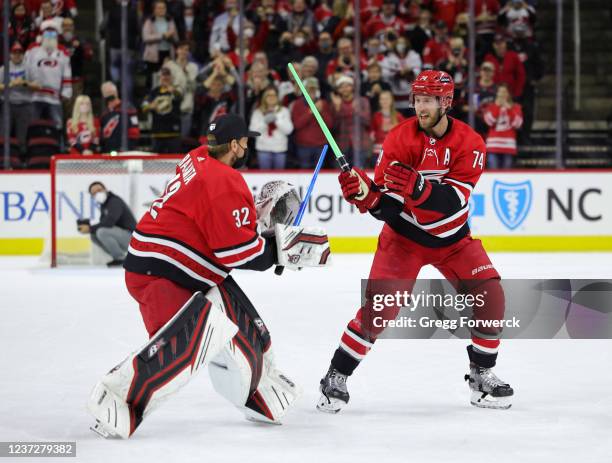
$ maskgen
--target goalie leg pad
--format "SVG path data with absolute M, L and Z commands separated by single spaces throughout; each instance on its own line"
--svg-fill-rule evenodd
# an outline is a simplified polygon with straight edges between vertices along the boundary
M 177 391 L 212 360 L 238 331 L 238 327 L 226 317 L 221 308 L 198 292 L 169 320 L 143 348 L 127 357 L 124 361 L 114 368 L 96 385 L 88 403 L 88 407 L 100 426 L 110 435 L 128 438 L 141 423 L 145 416 L 157 407 L 166 398 Z
M 300 389 L 290 380 L 276 369 L 274 363 L 269 332 L 254 306 L 232 278 L 228 277 L 223 283 L 216 288 L 211 289 L 207 295 L 212 301 L 217 301 L 229 318 L 238 325 L 239 331 L 234 337 L 212 361 L 209 367 L 209 374 L 215 390 L 239 409 L 251 420 L 277 423 L 292 405 L 300 393 Z

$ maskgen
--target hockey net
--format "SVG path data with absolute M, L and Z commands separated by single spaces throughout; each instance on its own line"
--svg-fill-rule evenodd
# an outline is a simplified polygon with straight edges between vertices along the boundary
M 70 265 L 100 265 L 112 259 L 97 246 L 92 244 L 89 234 L 80 234 L 77 229 L 77 219 L 88 219 L 93 223 L 98 222 L 100 215 L 100 209 L 88 192 L 89 185 L 96 180 L 102 182 L 107 189 L 122 198 L 129 206 L 137 221 L 148 209 L 152 201 L 159 197 L 165 188 L 167 181 L 175 175 L 175 168 L 182 156 L 157 156 L 132 155 L 128 156 L 90 156 L 84 157 L 56 156 L 51 161 L 51 238 L 48 242 L 49 249 L 44 253 L 50 258 L 51 267 Z

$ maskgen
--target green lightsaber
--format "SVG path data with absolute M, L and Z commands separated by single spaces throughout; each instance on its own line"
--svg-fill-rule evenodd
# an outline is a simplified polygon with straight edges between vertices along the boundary
M 303 84 L 301 79 L 296 72 L 292 63 L 288 63 L 288 67 L 294 79 L 297 83 L 310 109 L 324 134 L 325 137 L 334 154 L 339 165 L 342 171 L 350 171 L 351 167 L 342 153 L 328 128 L 327 127 L 319 112 Z

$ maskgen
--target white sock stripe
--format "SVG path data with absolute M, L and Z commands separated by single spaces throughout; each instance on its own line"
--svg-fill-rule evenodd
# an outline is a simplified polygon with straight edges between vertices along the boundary
M 365 347 L 369 349 L 373 346 L 373 343 L 367 341 L 363 339 L 348 329 L 345 329 L 345 334 L 346 334 L 357 342 L 361 344 Z

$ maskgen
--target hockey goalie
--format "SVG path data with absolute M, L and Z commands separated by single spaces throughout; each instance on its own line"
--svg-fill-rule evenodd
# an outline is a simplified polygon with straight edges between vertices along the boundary
M 300 395 L 300 388 L 276 367 L 269 332 L 254 306 L 229 274 L 234 269 L 266 270 L 276 264 L 291 269 L 328 266 L 330 250 L 324 230 L 291 225 L 299 205 L 299 195 L 291 186 L 281 181 L 267 183 L 255 200 L 237 168 L 246 161 L 248 138 L 260 134 L 248 131 L 243 119 L 235 115 L 224 115 L 209 126 L 208 149 L 199 148 L 186 155 L 177 167 L 176 175 L 168 184 L 162 197 L 153 202 L 133 233 L 124 267 L 127 290 L 138 303 L 150 340 L 145 346 L 130 355 L 102 378 L 94 388 L 87 406 L 96 419 L 93 430 L 105 437 L 129 438 L 148 414 L 189 381 L 202 369 L 207 368 L 215 390 L 242 411 L 248 420 L 278 424 Z

